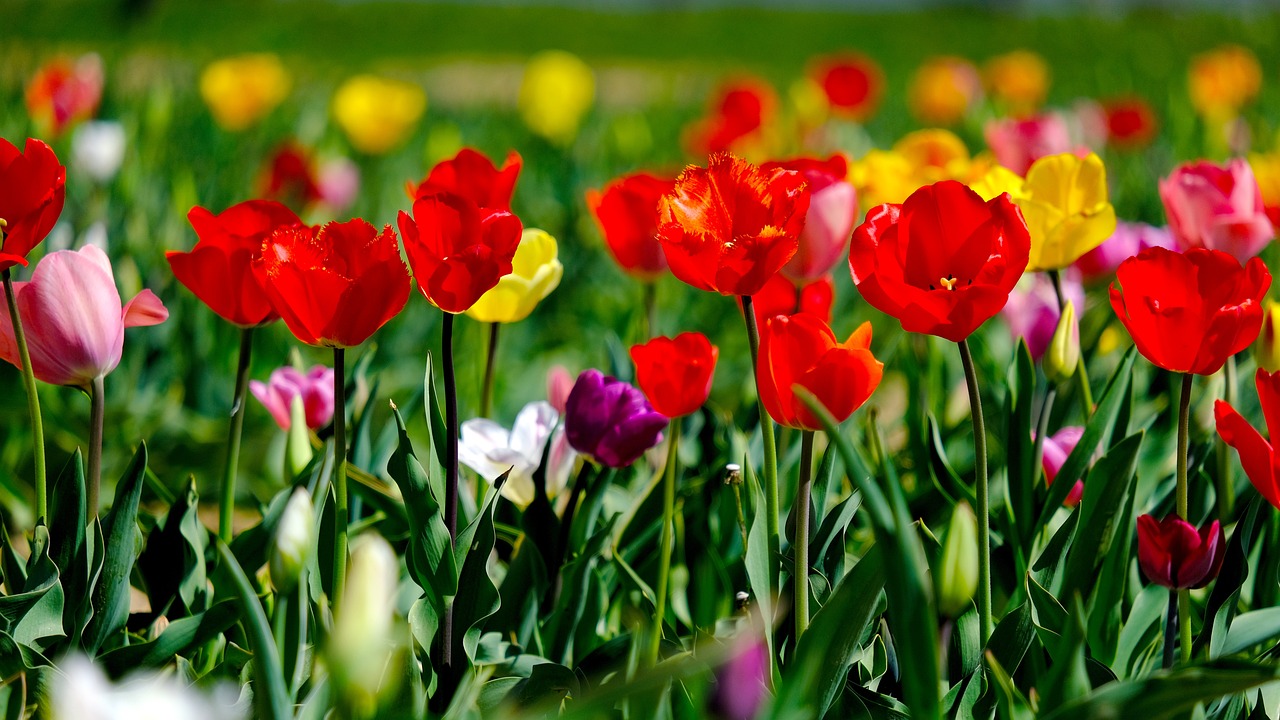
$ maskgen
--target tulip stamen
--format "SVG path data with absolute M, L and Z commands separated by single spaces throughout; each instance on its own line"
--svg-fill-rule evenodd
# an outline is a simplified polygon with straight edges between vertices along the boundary
M 939 282 L 946 290 L 954 291 L 957 281 L 954 276 L 950 275 L 947 277 L 941 278 Z

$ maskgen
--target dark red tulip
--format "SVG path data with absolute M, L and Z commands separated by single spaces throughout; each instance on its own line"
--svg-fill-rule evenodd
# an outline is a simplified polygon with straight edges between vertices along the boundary
M 1226 542 L 1219 521 L 1215 520 L 1199 530 L 1176 515 L 1171 515 L 1160 521 L 1149 515 L 1141 515 L 1137 521 L 1139 562 L 1144 574 L 1152 582 L 1171 589 L 1203 588 L 1217 576 L 1222 564 Z

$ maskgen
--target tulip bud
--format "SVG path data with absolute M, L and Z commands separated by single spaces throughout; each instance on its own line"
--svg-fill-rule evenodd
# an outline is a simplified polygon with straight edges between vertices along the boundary
M 393 626 L 395 619 L 395 597 L 399 574 L 398 559 L 388 542 L 376 533 L 364 533 L 351 543 L 348 577 L 339 611 L 335 618 L 328 656 L 347 706 L 357 710 L 357 715 L 370 716 L 376 708 L 381 691 L 392 689 L 382 686 L 392 678 L 383 676 L 388 657 L 395 649 Z
M 1064 383 L 1074 375 L 1080 358 L 1079 330 L 1074 303 L 1068 300 L 1063 309 L 1056 329 L 1042 361 L 1045 374 L 1050 381 L 1056 383 Z
M 275 541 L 269 560 L 269 570 L 272 584 L 280 593 L 288 593 L 295 587 L 303 569 L 310 558 L 314 544 L 315 528 L 314 514 L 310 495 L 306 489 L 299 487 L 293 493 L 287 503 L 276 531 Z
M 299 395 L 293 397 L 290 406 L 290 424 L 287 430 L 285 455 L 284 479 L 287 483 L 304 471 L 311 461 L 314 454 L 310 440 L 310 433 L 306 419 L 306 412 L 303 398 Z
M 944 536 L 942 550 L 935 572 L 935 584 L 938 610 L 943 616 L 954 617 L 962 612 L 968 605 L 976 591 L 979 571 L 977 549 L 977 534 L 976 517 L 968 503 L 962 501 L 955 506 Z
M 1277 337 L 1280 332 L 1280 303 L 1273 301 L 1267 301 L 1261 332 L 1253 347 L 1255 360 L 1258 367 L 1269 372 L 1275 372 L 1280 369 L 1280 342 Z

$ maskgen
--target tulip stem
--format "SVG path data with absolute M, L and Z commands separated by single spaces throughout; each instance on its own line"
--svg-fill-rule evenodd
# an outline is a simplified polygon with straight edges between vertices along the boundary
M 644 336 L 645 340 L 653 338 L 656 331 L 656 280 L 643 283 L 643 290 L 644 322 Z
M 1178 591 L 1170 588 L 1169 593 L 1168 609 L 1166 616 L 1164 629 L 1163 660 L 1162 668 L 1167 669 L 1172 668 L 1175 655 L 1175 644 L 1177 640 L 1178 606 Z
M 89 448 L 87 462 L 87 496 L 86 505 L 90 520 L 98 515 L 101 478 L 101 466 L 105 412 L 105 386 L 104 377 L 98 376 L 92 382 L 90 393 L 91 407 Z
M 348 560 L 347 556 L 349 516 L 346 464 L 346 432 L 345 348 L 334 348 L 334 451 L 335 465 L 333 485 L 335 493 L 335 537 L 332 605 L 336 616 L 344 592 Z
M 446 418 L 445 498 L 446 526 L 452 539 L 456 540 L 457 534 L 458 478 L 459 474 L 458 445 L 459 437 L 457 396 L 453 348 L 454 314 L 445 312 L 442 326 L 442 355 Z M 443 627 L 443 665 L 451 670 L 455 665 L 453 636 L 454 606 L 451 602 L 446 609 Z
M 242 328 L 233 402 L 227 445 L 226 464 L 224 470 L 219 518 L 219 536 L 222 541 L 229 544 L 232 538 L 232 524 L 235 504 L 238 464 L 245 411 L 245 403 L 252 347 L 253 327 Z
M 1217 486 L 1216 490 L 1220 522 L 1224 524 L 1230 522 L 1234 509 L 1234 492 L 1230 451 L 1220 435 L 1215 438 L 1217 467 Z M 1225 384 L 1222 401 L 1234 406 L 1236 399 L 1235 387 L 1237 378 L 1235 356 L 1229 356 L 1224 364 L 1223 371 Z
M 492 402 L 492 395 L 499 339 L 500 323 L 492 321 L 489 325 L 489 335 L 485 370 L 482 391 L 480 417 L 491 418 Z M 482 480 L 481 485 L 485 484 Z
M 764 406 L 759 390 L 758 360 L 759 346 L 759 337 L 757 320 L 751 295 L 743 295 L 742 302 L 754 375 L 756 379 L 758 412 L 763 446 L 763 466 L 761 471 L 765 484 L 766 506 L 765 510 L 768 535 L 768 555 L 771 563 L 775 562 L 780 548 L 779 531 L 779 507 L 776 451 L 773 422 Z M 776 571 L 770 574 L 770 586 L 776 588 Z
M 34 481 L 36 496 L 36 520 L 47 519 L 47 476 L 43 426 L 36 382 L 28 348 L 17 305 L 10 269 L 6 268 L 3 272 L 3 284 L 10 318 L 16 344 L 20 355 L 22 375 L 26 393 L 33 438 L 34 470 Z
M 978 557 L 979 561 L 978 606 L 982 643 L 990 636 L 993 627 L 990 567 L 990 541 L 987 454 L 984 419 L 977 376 L 971 352 L 967 340 L 960 340 L 958 344 L 965 374 L 971 409 L 971 414 L 974 436 L 977 512 L 978 518 Z
M 677 477 L 679 472 L 678 451 L 680 432 L 677 419 L 673 423 L 668 449 L 666 467 L 663 476 L 663 510 L 659 559 L 659 571 L 655 602 L 656 606 L 655 615 L 648 652 L 647 667 L 656 665 L 660 655 L 660 647 L 666 608 L 673 541 L 674 506 Z
M 1086 422 L 1092 415 L 1095 408 L 1083 353 L 1077 360 L 1077 369 L 1076 373 L 1084 417 Z M 1048 270 L 1053 285 L 1060 315 L 1065 311 L 1066 301 L 1060 270 Z M 1082 307 L 1079 312 L 1084 312 Z
M 1178 516 L 1189 523 L 1188 477 L 1189 420 L 1193 374 L 1185 373 L 1182 379 L 1179 409 L 1177 442 L 1176 509 Z M 1191 658 L 1191 626 L 1189 589 L 1180 589 L 1177 595 L 1181 658 L 1184 663 L 1189 662 Z
M 808 582 L 809 554 L 810 498 L 812 487 L 812 461 L 815 430 L 801 430 L 801 450 L 796 499 L 794 509 L 796 515 L 794 549 L 794 570 L 795 638 L 797 643 L 809 624 L 809 593 Z
M 1031 492 L 1034 492 L 1043 470 L 1044 443 L 1047 436 L 1049 420 L 1052 408 L 1056 398 L 1056 389 L 1050 381 L 1038 420 L 1033 450 L 1033 464 L 1031 470 Z

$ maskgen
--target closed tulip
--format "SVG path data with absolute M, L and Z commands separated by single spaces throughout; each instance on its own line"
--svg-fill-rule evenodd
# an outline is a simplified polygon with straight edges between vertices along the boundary
M 810 203 L 805 216 L 804 226 L 799 235 L 797 252 L 781 270 L 782 274 L 797 283 L 813 281 L 828 273 L 847 251 L 847 244 L 858 215 L 857 195 L 854 186 L 847 181 L 848 163 L 845 157 L 837 154 L 824 161 L 810 158 L 801 158 L 788 161 L 767 163 L 761 166 L 762 171 L 777 168 L 798 172 L 805 181 L 810 197 Z
M 1225 536 L 1217 519 L 1199 529 L 1174 514 L 1158 521 L 1150 515 L 1141 515 L 1137 521 L 1139 565 L 1149 581 L 1170 589 L 1203 588 L 1218 575 L 1225 553 Z
M 1239 157 L 1222 165 L 1201 161 L 1180 166 L 1170 175 L 1160 181 L 1159 190 L 1173 236 L 1180 248 L 1205 248 L 1228 252 L 1242 262 L 1257 255 L 1275 237 L 1275 231 L 1267 215 L 1260 190 L 1249 163 Z
M 674 187 L 674 180 L 645 173 L 637 173 L 616 179 L 601 191 L 589 190 L 586 195 L 587 204 L 597 221 L 611 255 L 623 270 L 640 280 L 653 281 L 669 268 L 658 235 L 661 201 Z
M 629 384 L 591 368 L 580 374 L 566 402 L 565 431 L 570 444 L 576 450 L 609 467 L 620 468 L 632 464 L 646 451 L 660 443 L 663 437 L 662 430 L 668 425 L 668 418 L 652 408 L 642 392 Z
M 630 353 L 636 368 L 637 383 L 655 410 L 669 418 L 676 418 L 696 412 L 705 402 L 710 392 L 719 350 L 702 333 L 686 332 L 673 338 L 657 337 L 646 343 L 632 346 Z
M 883 364 L 875 358 L 870 349 L 872 331 L 870 323 L 863 323 L 845 342 L 839 342 L 827 324 L 814 316 L 802 313 L 791 316 L 776 316 L 765 321 L 760 336 L 760 358 L 757 377 L 761 398 L 770 416 L 782 425 L 803 430 L 818 430 L 823 426 L 803 401 L 796 396 L 794 386 L 800 386 L 816 397 L 837 422 L 842 422 L 866 401 L 878 386 L 883 374 Z
M 512 272 L 501 277 L 493 288 L 489 289 L 466 311 L 468 316 L 480 322 L 514 323 L 527 318 L 538 304 L 557 288 L 563 274 L 563 266 L 559 260 L 557 243 L 554 237 L 542 230 L 530 228 L 524 230 L 512 260 Z
M 1280 304 L 1272 300 L 1266 300 L 1262 329 L 1254 345 L 1254 359 L 1259 368 L 1268 372 L 1280 371 Z
M 0 272 L 16 265 L 27 265 L 26 255 L 47 236 L 55 224 L 64 206 L 66 169 L 59 162 L 51 148 L 42 141 L 28 138 L 22 152 L 6 140 L 0 138 L 0 221 L 4 221 L 0 228 Z
M 1016 199 L 1030 233 L 1031 247 L 1028 270 L 1047 270 L 1064 268 L 1101 244 L 1114 233 L 1116 226 L 1115 211 L 1109 200 L 1104 167 L 1100 158 L 1092 153 L 1083 159 L 1069 152 L 1041 158 L 1034 162 L 1027 173 L 1023 196 Z
M 291 366 L 284 366 L 273 371 L 267 383 L 252 380 L 249 384 L 249 389 L 268 411 L 282 430 L 289 430 L 292 424 L 291 407 L 295 399 L 301 399 L 304 411 L 304 418 L 307 428 L 317 430 L 327 425 L 334 415 L 334 369 L 318 364 L 305 373 Z
M 1010 294 L 1008 301 L 1000 313 L 1014 340 L 1023 338 L 1033 359 L 1039 361 L 1044 355 L 1059 324 L 1060 313 L 1053 281 L 1043 274 L 1028 274 L 1021 279 Z M 1079 307 L 1084 307 L 1084 290 L 1075 273 L 1066 273 L 1062 280 L 1065 299 Z

